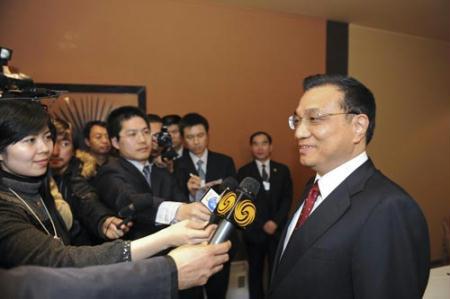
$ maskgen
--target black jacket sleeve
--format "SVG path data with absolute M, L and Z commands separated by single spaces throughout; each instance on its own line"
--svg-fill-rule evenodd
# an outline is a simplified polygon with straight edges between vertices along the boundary
M 0 270 L 0 288 L 5 298 L 25 298 L 30 299 L 37 298 L 63 298 L 67 299 L 74 298 L 82 298 L 86 299 L 101 298 L 143 298 L 166 299 L 177 298 L 177 272 L 175 264 L 167 257 L 155 257 L 150 259 L 137 262 L 84 268 L 80 269 L 68 268 L 57 269 L 31 266 L 21 267 L 9 270 Z

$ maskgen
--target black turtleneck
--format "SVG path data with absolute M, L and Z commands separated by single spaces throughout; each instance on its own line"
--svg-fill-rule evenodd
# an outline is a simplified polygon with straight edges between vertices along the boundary
M 66 244 L 70 243 L 67 237 L 67 232 L 63 224 L 61 226 L 61 220 L 56 210 L 53 198 L 51 196 L 47 187 L 47 174 L 36 177 L 28 177 L 18 176 L 5 171 L 0 168 L 0 191 L 10 200 L 19 203 L 31 216 L 31 213 L 22 202 L 10 190 L 10 189 L 17 193 L 31 208 L 38 216 L 50 233 L 54 233 L 53 228 L 48 215 L 43 205 L 45 203 L 55 225 L 59 236 L 63 239 Z

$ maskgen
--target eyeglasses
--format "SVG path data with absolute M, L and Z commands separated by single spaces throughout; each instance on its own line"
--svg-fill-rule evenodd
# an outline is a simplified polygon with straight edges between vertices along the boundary
M 309 127 L 314 126 L 320 125 L 325 119 L 332 116 L 341 115 L 355 114 L 359 114 L 358 112 L 354 111 L 345 112 L 341 113 L 324 113 L 317 111 L 313 111 L 305 113 L 304 117 L 300 117 L 298 116 L 294 113 L 293 115 L 289 116 L 288 120 L 289 128 L 292 130 L 296 130 L 299 125 L 300 125 L 302 121 L 304 122 L 305 126 Z

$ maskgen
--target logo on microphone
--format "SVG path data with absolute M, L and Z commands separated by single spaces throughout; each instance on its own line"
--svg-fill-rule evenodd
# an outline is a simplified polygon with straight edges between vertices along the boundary
M 222 197 L 216 207 L 216 211 L 218 215 L 230 220 L 233 218 L 235 224 L 241 228 L 245 228 L 253 222 L 256 216 L 256 207 L 250 199 L 240 199 L 238 202 L 236 193 L 232 192 L 228 192 Z
M 217 212 L 220 216 L 224 216 L 232 209 L 235 204 L 236 200 L 236 194 L 233 192 L 228 192 L 222 197 L 217 206 Z
M 247 226 L 253 222 L 255 218 L 256 214 L 256 208 L 252 201 L 248 199 L 246 199 L 239 202 L 234 210 L 234 220 L 236 224 L 243 228 Z

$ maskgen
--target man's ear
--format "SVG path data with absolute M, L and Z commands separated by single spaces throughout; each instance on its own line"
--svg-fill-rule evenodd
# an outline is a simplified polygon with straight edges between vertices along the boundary
M 119 150 L 119 143 L 117 137 L 113 137 L 112 139 L 111 137 L 111 143 L 114 148 L 118 150 Z
M 354 140 L 353 138 L 354 143 L 360 143 L 361 141 L 365 142 L 366 135 L 369 124 L 369 120 L 366 114 L 356 114 L 358 115 L 354 116 L 352 121 L 354 133 Z
M 85 145 L 90 148 L 91 147 L 90 142 L 87 138 L 84 138 Z

